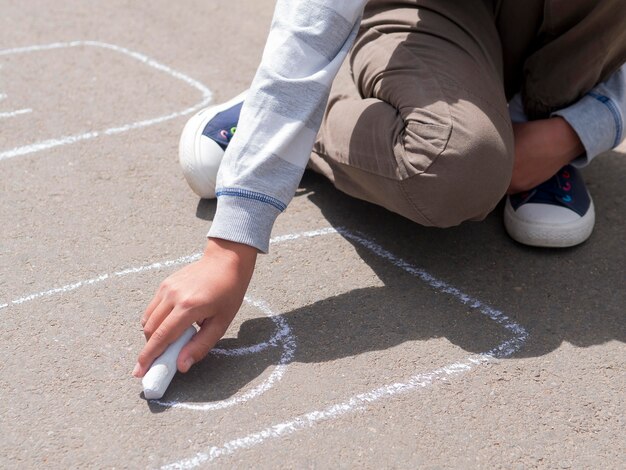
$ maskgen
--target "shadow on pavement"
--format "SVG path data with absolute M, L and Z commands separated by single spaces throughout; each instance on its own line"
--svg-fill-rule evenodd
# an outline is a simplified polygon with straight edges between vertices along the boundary
M 563 250 L 535 249 L 516 244 L 504 232 L 500 206 L 482 223 L 469 223 L 450 229 L 424 228 L 376 206 L 351 198 L 339 192 L 320 176 L 306 172 L 296 197 L 305 197 L 318 206 L 330 225 L 362 233 L 399 257 L 504 313 L 528 330 L 529 337 L 524 347 L 513 357 L 534 357 L 548 354 L 566 341 L 577 347 L 588 347 L 612 341 L 626 342 L 624 271 L 626 252 L 623 247 L 623 235 L 626 231 L 626 196 L 621 185 L 626 176 L 626 166 L 617 158 L 603 157 L 585 172 L 585 176 L 595 201 L 597 213 L 596 230 L 588 242 L 579 247 Z M 357 244 L 353 244 L 356 252 L 379 277 L 385 286 L 358 289 L 282 314 L 299 340 L 295 362 L 318 363 L 390 348 L 408 341 L 444 338 L 469 353 L 484 352 L 510 337 L 509 333 L 482 315 L 444 294 L 433 295 L 433 289 Z M 165 398 L 196 402 L 209 402 L 226 399 L 257 379 L 279 361 L 280 348 L 270 348 L 262 353 L 241 358 L 209 356 L 185 375 L 177 375 Z M 274 325 L 270 319 L 263 317 L 244 321 L 236 339 L 221 340 L 221 347 L 237 347 L 253 344 L 272 335 Z M 159 412 L 163 407 L 151 405 L 152 411 Z
M 483 222 L 467 223 L 451 229 L 438 229 L 422 227 L 383 209 L 351 198 L 340 193 L 318 175 L 307 174 L 301 186 L 307 189 L 306 197 L 319 207 L 332 226 L 342 226 L 365 234 L 395 254 L 446 282 L 504 312 L 529 331 L 531 337 L 516 357 L 532 357 L 547 354 L 567 342 L 579 347 L 599 345 L 614 340 L 626 342 L 626 269 L 626 251 L 622 245 L 626 229 L 626 193 L 621 182 L 626 178 L 624 155 L 610 154 L 601 158 L 585 171 L 585 177 L 596 206 L 596 228 L 591 238 L 583 245 L 568 249 L 542 249 L 523 246 L 508 238 L 502 225 L 502 204 Z M 476 352 L 475 343 L 482 332 L 469 328 L 465 334 L 456 335 L 449 331 L 443 333 L 450 341 L 468 351 Z M 358 253 L 388 286 L 394 286 L 394 278 L 381 269 L 377 259 L 358 244 L 353 244 Z M 386 296 L 391 303 L 394 296 Z

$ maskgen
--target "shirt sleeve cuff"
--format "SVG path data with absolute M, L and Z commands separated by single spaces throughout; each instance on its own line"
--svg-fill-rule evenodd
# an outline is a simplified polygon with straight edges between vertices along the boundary
M 223 239 L 252 246 L 264 253 L 269 253 L 269 242 L 273 225 L 281 211 L 272 205 L 261 201 L 233 196 L 222 195 L 218 197 L 217 209 L 213 222 L 208 233 L 208 237 Z
M 573 166 L 584 167 L 596 156 L 613 148 L 619 143 L 620 138 L 619 125 L 619 117 L 613 108 L 615 104 L 609 99 L 599 95 L 597 96 L 587 95 L 573 105 L 553 113 L 552 116 L 559 116 L 565 119 L 572 127 L 578 135 L 585 149 L 585 153 L 572 162 Z

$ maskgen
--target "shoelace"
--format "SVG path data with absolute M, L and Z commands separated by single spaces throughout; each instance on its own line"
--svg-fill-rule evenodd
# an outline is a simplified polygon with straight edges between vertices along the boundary
M 570 193 L 572 189 L 571 175 L 566 166 L 550 179 L 530 191 L 524 192 L 519 195 L 520 199 L 525 202 L 532 198 L 534 202 L 551 202 L 556 199 L 568 203 L 572 201 L 572 197 Z
M 237 128 L 238 127 L 234 126 L 229 129 L 223 129 L 219 132 L 220 136 L 228 142 L 231 140 L 235 133 Z

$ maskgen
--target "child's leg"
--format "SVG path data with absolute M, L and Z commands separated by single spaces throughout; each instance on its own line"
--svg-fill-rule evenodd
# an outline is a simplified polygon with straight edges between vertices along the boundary
M 371 1 L 366 9 L 361 32 L 350 56 L 352 81 L 345 67 L 336 81 L 310 164 L 312 168 L 325 175 L 341 190 L 351 195 L 383 206 L 421 224 L 445 227 L 485 217 L 503 196 L 509 184 L 513 163 L 513 135 L 502 84 L 500 44 L 489 2 L 478 0 L 459 2 L 416 2 L 429 8 L 415 7 L 415 2 L 406 2 L 411 6 L 388 8 L 389 2 Z

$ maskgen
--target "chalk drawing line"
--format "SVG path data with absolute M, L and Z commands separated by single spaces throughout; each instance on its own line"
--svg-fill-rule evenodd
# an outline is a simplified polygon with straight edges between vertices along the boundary
M 286 320 L 273 312 L 266 302 L 246 296 L 244 301 L 264 313 L 275 324 L 276 328 L 269 340 L 248 346 L 228 349 L 215 348 L 209 353 L 218 356 L 234 356 L 239 357 L 259 353 L 271 347 L 276 347 L 282 343 L 282 351 L 279 361 L 268 377 L 248 391 L 220 401 L 190 403 L 179 400 L 151 400 L 163 407 L 199 411 L 212 411 L 226 408 L 244 403 L 263 394 L 272 388 L 284 375 L 295 353 L 296 347 L 296 340 Z M 0 304 L 0 310 L 13 305 L 20 305 L 33 300 L 74 291 L 81 287 L 92 285 L 116 278 L 179 265 L 188 263 L 199 259 L 200 255 L 185 256 L 172 260 L 126 269 L 84 280 L 17 298 L 9 303 Z
M 13 110 L 15 111 L 4 112 L 0 112 L 0 119 L 5 119 L 18 116 L 21 115 L 32 113 L 34 111 L 30 108 L 22 108 L 24 109 Z
M 296 338 L 293 334 L 290 327 L 284 318 L 272 311 L 266 302 L 259 300 L 255 300 L 246 295 L 245 302 L 259 309 L 274 322 L 277 327 L 278 333 L 274 335 L 269 345 L 274 341 L 275 345 L 280 341 L 284 347 L 280 358 L 276 366 L 268 377 L 258 385 L 245 393 L 223 400 L 214 402 L 192 403 L 176 400 L 167 401 L 159 400 L 152 401 L 164 407 L 197 411 L 212 411 L 226 408 L 246 402 L 261 395 L 273 387 L 277 382 L 281 380 L 294 356 L 296 349 Z M 242 355 L 237 353 L 238 350 L 222 350 L 228 355 Z M 261 344 L 251 348 L 260 351 L 264 349 Z M 234 354 L 228 354 L 232 352 L 236 352 Z
M 526 330 L 500 311 L 491 307 L 398 257 L 364 236 L 338 227 L 336 232 L 364 247 L 374 254 L 388 261 L 397 267 L 418 278 L 438 291 L 450 295 L 511 332 L 515 335 L 489 351 L 472 355 L 465 359 L 425 373 L 418 373 L 401 382 L 397 382 L 379 387 L 367 392 L 357 394 L 339 403 L 332 404 L 321 410 L 315 410 L 298 416 L 292 419 L 272 425 L 238 438 L 233 439 L 220 446 L 211 446 L 204 451 L 161 467 L 162 470 L 189 469 L 212 462 L 221 457 L 231 455 L 240 450 L 253 448 L 269 439 L 277 439 L 314 426 L 318 423 L 331 420 L 361 410 L 365 410 L 374 403 L 393 396 L 425 388 L 436 383 L 472 370 L 476 366 L 495 360 L 508 357 L 521 349 L 528 337 Z
M 213 446 L 188 458 L 182 459 L 162 467 L 166 469 L 180 468 L 189 469 L 248 448 L 258 445 L 269 439 L 279 438 L 314 426 L 320 422 L 338 418 L 343 415 L 365 409 L 370 405 L 383 399 L 427 387 L 437 382 L 469 371 L 479 365 L 498 359 L 508 357 L 520 350 L 528 337 L 526 330 L 502 312 L 491 307 L 398 257 L 363 235 L 340 228 L 327 228 L 276 237 L 271 240 L 271 244 L 338 233 L 355 242 L 404 271 L 420 279 L 437 291 L 450 295 L 513 333 L 513 337 L 490 350 L 480 354 L 474 354 L 465 359 L 429 372 L 415 374 L 404 381 L 382 386 L 367 392 L 357 394 L 342 402 L 330 405 L 322 410 L 315 410 L 227 442 L 221 446 Z M 197 254 L 123 270 L 17 298 L 10 302 L 0 305 L 0 309 L 22 304 L 45 296 L 58 295 L 114 278 L 142 272 L 176 266 L 197 260 L 201 254 Z M 281 333 L 281 339 L 295 340 L 286 324 L 277 324 Z M 203 407 L 208 404 L 189 405 L 171 401 L 170 406 L 207 411 Z M 279 318 L 265 305 L 269 318 Z M 247 302 L 252 302 L 258 307 L 264 303 L 248 298 Z M 248 393 L 261 393 L 262 384 Z M 286 364 L 279 363 L 275 371 Z M 285 357 L 285 343 L 281 360 Z M 295 342 L 290 350 L 295 352 Z M 234 402 L 239 403 L 237 397 L 233 397 Z M 280 336 L 275 334 L 273 338 Z
M 81 41 L 61 42 L 0 50 L 0 57 L 15 54 L 22 54 L 60 49 L 65 48 L 83 47 L 87 46 L 110 50 L 130 57 L 152 68 L 167 74 L 198 90 L 202 96 L 202 100 L 196 104 L 183 110 L 152 118 L 110 128 L 53 138 L 14 148 L 0 152 L 0 161 L 20 156 L 27 155 L 60 146 L 68 145 L 102 136 L 114 135 L 150 126 L 190 114 L 207 106 L 212 98 L 212 92 L 204 85 L 198 81 L 155 60 L 145 55 L 114 44 L 96 41 L 82 40 Z
M 259 384 L 247 391 L 224 400 L 214 402 L 192 403 L 176 400 L 165 401 L 153 400 L 158 404 L 164 407 L 197 411 L 212 411 L 222 409 L 243 403 L 257 397 L 271 389 L 284 375 L 295 353 L 296 347 L 296 339 L 285 319 L 275 314 L 266 302 L 246 296 L 245 302 L 258 309 L 272 320 L 277 327 L 269 340 L 245 347 L 224 349 L 215 347 L 209 354 L 227 356 L 242 356 L 259 353 L 271 347 L 276 347 L 282 343 L 282 351 L 278 363 L 269 376 Z M 41 298 L 69 293 L 83 287 L 94 285 L 109 280 L 126 276 L 187 264 L 200 259 L 200 253 L 169 260 L 156 262 L 138 267 L 128 268 L 110 273 L 106 273 L 95 277 L 19 297 L 9 302 L 0 304 L 0 310 L 19 305 Z M 276 237 L 269 241 L 273 244 L 293 240 L 303 237 L 311 237 L 333 232 L 328 229 Z
M 18 110 L 4 112 L 0 112 L 0 119 L 4 119 L 14 117 L 21 115 L 32 113 L 34 111 L 30 108 L 25 108 L 21 109 L 16 109 Z M 2 101 L 8 98 L 8 95 L 4 93 L 0 93 L 0 101 Z
M 201 253 L 191 254 L 174 259 L 163 261 L 159 261 L 136 267 L 132 267 L 109 273 L 102 274 L 88 279 L 81 280 L 61 286 L 48 289 L 18 297 L 10 301 L 0 305 L 0 309 L 3 309 L 18 305 L 44 297 L 64 294 L 80 288 L 92 285 L 112 279 L 154 270 L 158 270 L 165 269 L 191 263 L 200 259 Z M 332 228 L 324 228 L 326 229 L 316 230 L 274 237 L 270 241 L 271 244 L 275 244 L 302 238 L 311 238 L 337 232 Z

